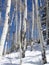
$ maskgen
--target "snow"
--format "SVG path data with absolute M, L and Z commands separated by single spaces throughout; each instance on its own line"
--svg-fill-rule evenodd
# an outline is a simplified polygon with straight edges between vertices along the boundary
M 43 65 L 42 62 L 41 49 L 39 44 L 37 44 L 33 46 L 33 50 L 31 52 L 29 48 L 31 47 L 29 45 L 25 53 L 25 58 L 22 58 L 22 65 Z M 20 58 L 19 60 L 20 53 L 18 52 L 13 52 L 13 53 L 5 55 L 6 56 L 0 57 L 0 65 L 20 65 Z M 49 65 L 49 46 L 47 46 L 46 49 L 46 54 L 47 60 L 47 64 L 43 64 L 45 65 Z

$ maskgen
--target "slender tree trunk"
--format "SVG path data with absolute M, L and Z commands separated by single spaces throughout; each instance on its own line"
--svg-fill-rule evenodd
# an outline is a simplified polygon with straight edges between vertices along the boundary
M 11 0 L 7 0 L 7 5 L 5 17 L 5 21 L 3 30 L 0 43 L 0 56 L 2 56 L 4 47 L 5 42 L 8 30 L 8 23 L 10 10 L 11 4 Z
M 33 37 L 34 27 L 34 5 L 33 0 L 32 1 L 32 30 L 31 39 L 32 37 L 31 44 L 31 52 L 32 50 L 32 49 L 34 41 Z
M 21 5 L 21 0 L 20 1 L 20 18 L 19 29 L 19 38 L 18 42 L 19 40 L 20 50 L 20 65 L 22 65 L 22 49 L 21 46 L 22 48 L 21 37 L 21 27 L 22 21 L 22 17 L 21 12 L 22 14 Z
M 24 33 L 23 31 L 24 37 L 24 41 L 23 39 L 24 45 L 23 47 L 24 47 L 23 51 L 22 55 L 23 53 L 23 57 L 25 57 L 25 53 L 26 47 L 26 27 L 27 15 L 27 0 L 25 0 L 24 3 L 24 8 L 25 6 L 24 13 L 24 17 L 23 22 L 23 26 L 24 30 L 23 28 Z
M 30 28 L 29 30 L 30 25 L 28 21 L 27 20 L 26 24 L 28 31 L 27 35 L 28 33 L 28 40 L 27 38 L 28 42 L 27 44 L 26 42 L 26 48 L 28 46 L 30 42 L 29 41 L 29 34 Z
M 16 47 L 16 52 L 18 49 L 17 50 L 18 47 L 17 36 L 18 36 L 17 33 L 17 30 L 18 26 L 17 28 L 18 22 L 18 15 L 17 4 L 18 6 L 17 1 L 19 0 L 16 0 L 15 11 L 16 9 L 15 18 L 15 23 L 16 27 L 15 38 L 15 42 L 14 43 Z
M 42 60 L 43 64 L 47 63 L 45 50 L 44 41 L 43 34 L 42 33 L 41 22 L 38 9 L 38 0 L 35 0 L 36 8 L 37 21 L 37 23 L 39 34 L 41 47 L 42 55 Z
M 49 22 L 49 10 L 48 3 L 49 5 L 48 0 L 46 0 L 46 10 L 47 8 L 46 15 L 46 34 L 47 44 L 49 44 L 49 41 L 48 36 L 49 38 L 48 34 L 48 30 L 49 26 L 48 28 Z

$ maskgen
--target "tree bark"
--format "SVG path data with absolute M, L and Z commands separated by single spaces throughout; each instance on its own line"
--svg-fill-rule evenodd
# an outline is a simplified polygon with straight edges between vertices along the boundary
M 32 37 L 31 44 L 31 52 L 32 50 L 32 49 L 34 41 L 33 37 L 34 27 L 34 5 L 33 0 L 32 1 L 32 28 L 31 39 Z
M 0 56 L 2 56 L 4 47 L 5 42 L 8 30 L 8 23 L 10 10 L 11 4 L 11 0 L 7 0 L 7 5 L 5 17 L 5 21 L 3 30 L 0 43 Z
M 45 50 L 44 41 L 42 30 L 40 17 L 39 15 L 38 4 L 38 0 L 35 1 L 36 9 L 36 13 L 37 19 L 37 23 L 39 34 L 41 47 L 42 55 L 42 60 L 43 64 L 47 63 Z

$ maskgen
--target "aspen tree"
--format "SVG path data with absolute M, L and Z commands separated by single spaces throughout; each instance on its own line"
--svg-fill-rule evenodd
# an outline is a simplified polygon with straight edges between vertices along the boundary
M 18 14 L 17 9 L 17 4 L 18 6 L 17 1 L 18 0 L 16 0 L 15 11 L 16 9 L 15 17 L 15 21 L 16 27 L 15 38 L 15 44 L 17 48 L 18 43 L 17 42 L 17 28 L 18 20 L 18 16 L 17 12 Z
M 33 39 L 34 41 L 33 37 L 34 27 L 34 5 L 33 0 L 32 1 L 32 30 L 31 37 L 32 35 L 31 39 L 32 37 L 31 44 L 31 49 L 32 51 L 32 46 L 34 42 Z
M 24 0 L 24 8 L 25 6 L 24 13 L 23 24 L 23 29 L 24 27 L 22 35 L 23 33 L 24 36 L 24 41 L 23 39 L 24 44 L 24 48 L 21 50 L 23 50 L 22 55 L 22 57 L 25 57 L 25 53 L 26 47 L 26 28 L 27 16 L 27 0 Z
M 11 0 L 7 0 L 7 5 L 5 17 L 5 21 L 3 30 L 0 43 L 0 56 L 2 56 L 4 47 L 5 42 L 8 30 L 8 23 L 10 10 L 11 4 Z
M 46 55 L 45 51 L 44 40 L 42 31 L 41 22 L 39 14 L 38 5 L 38 0 L 35 0 L 36 10 L 37 22 L 38 29 L 39 33 L 40 41 L 42 54 L 42 60 L 43 64 L 47 63 L 46 57 L 45 53 Z
M 27 20 L 26 25 L 28 31 L 27 35 L 28 33 L 28 37 L 26 45 L 26 50 L 29 43 L 29 20 L 28 22 Z
M 48 31 L 49 27 L 49 5 L 48 7 L 49 3 L 49 0 L 46 0 L 46 34 L 47 44 L 49 44 L 49 37 L 48 33 L 49 35 L 49 29 Z
M 21 46 L 22 48 L 21 37 L 21 27 L 22 21 L 22 17 L 21 12 L 22 14 L 21 5 L 21 0 L 20 1 L 20 18 L 19 29 L 19 38 L 18 42 L 19 40 L 20 50 L 20 65 L 22 65 L 22 51 Z
M 13 15 L 15 15 L 14 18 L 15 16 L 15 21 L 14 22 L 16 29 L 16 31 L 13 32 L 13 40 L 12 45 L 13 43 L 12 48 L 13 46 L 13 51 L 17 51 L 18 44 L 17 42 L 17 24 L 18 22 L 17 18 L 18 20 L 17 16 L 18 18 L 17 11 L 17 1 L 19 0 L 15 0 L 14 12 Z M 12 49 L 11 48 L 11 50 L 12 50 Z

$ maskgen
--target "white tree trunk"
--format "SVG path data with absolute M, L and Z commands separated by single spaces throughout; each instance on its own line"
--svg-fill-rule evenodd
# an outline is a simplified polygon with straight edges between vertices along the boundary
M 24 33 L 25 37 L 24 42 L 24 51 L 26 48 L 26 28 L 27 16 L 27 0 L 24 1 L 25 5 L 24 16 L 23 23 Z
M 47 44 L 49 44 L 48 41 L 48 26 L 49 22 L 48 24 L 49 20 L 49 9 L 48 4 L 48 0 L 46 0 L 46 4 L 47 2 L 46 7 L 47 9 L 46 14 L 47 18 L 46 16 L 46 34 Z
M 28 40 L 27 38 L 28 42 L 29 43 L 26 43 L 27 46 L 30 42 L 29 41 L 29 36 L 30 28 L 29 30 L 30 25 L 28 21 L 27 21 L 26 25 L 28 29 Z
M 20 50 L 20 65 L 22 65 L 22 52 L 21 45 L 22 47 L 21 38 L 21 27 L 22 21 L 22 17 L 21 12 L 22 14 L 21 5 L 21 0 L 20 1 L 20 18 L 19 29 L 19 38 L 18 42 L 19 40 Z
M 3 52 L 4 46 L 4 45 L 6 38 L 8 30 L 8 23 L 10 10 L 11 4 L 11 0 L 7 0 L 7 5 L 5 17 L 5 21 L 3 30 L 0 43 L 0 55 L 1 57 Z
M 24 6 L 25 4 L 24 8 L 25 6 L 24 12 L 23 23 L 23 28 L 22 39 L 22 55 L 23 59 L 25 56 L 26 44 L 26 27 L 27 15 L 27 0 L 24 0 Z
M 14 43 L 17 49 L 18 44 L 17 39 L 18 34 L 17 36 L 17 30 L 18 20 L 18 16 L 17 12 L 18 14 L 17 9 L 17 1 L 19 0 L 16 0 L 15 11 L 16 11 L 15 16 L 15 23 L 16 27 L 15 38 L 15 42 Z
M 33 0 L 32 1 L 32 31 L 31 36 L 32 40 L 31 41 L 31 49 L 32 51 L 32 47 L 34 42 L 33 36 L 34 28 L 34 5 Z
M 37 23 L 39 34 L 41 47 L 42 55 L 42 60 L 43 64 L 47 63 L 46 58 L 45 52 L 44 41 L 43 35 L 42 31 L 41 22 L 38 9 L 38 0 L 35 0 L 36 6 L 36 13 L 37 19 Z

